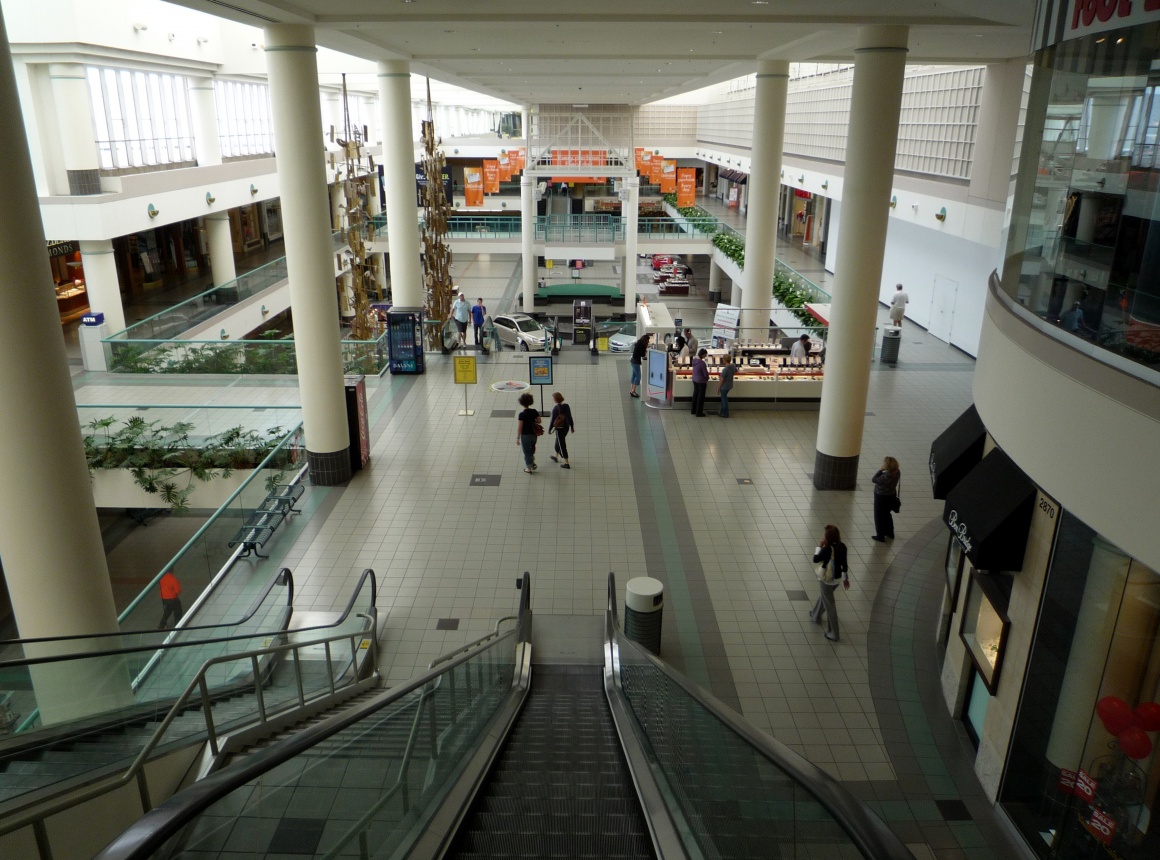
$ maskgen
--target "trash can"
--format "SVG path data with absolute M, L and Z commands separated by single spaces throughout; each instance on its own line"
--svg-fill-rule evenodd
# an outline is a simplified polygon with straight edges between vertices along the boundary
M 648 577 L 636 577 L 626 582 L 624 629 L 625 634 L 628 639 L 638 643 L 653 653 L 659 655 L 661 639 L 663 608 L 663 583 L 656 579 Z
M 894 326 L 888 326 L 883 332 L 880 356 L 880 362 L 893 364 L 897 363 L 901 338 L 901 328 Z

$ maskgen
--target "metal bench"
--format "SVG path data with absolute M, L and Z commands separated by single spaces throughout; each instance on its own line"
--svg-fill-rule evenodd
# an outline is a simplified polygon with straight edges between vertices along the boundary
M 242 526 L 228 545 L 231 548 L 241 545 L 244 549 L 239 558 L 245 557 L 252 554 L 259 558 L 265 559 L 269 557 L 261 554 L 258 549 L 264 546 L 271 538 L 276 530 L 272 527 Z
M 290 503 L 289 511 L 300 513 L 302 511 L 293 505 L 303 496 L 305 487 L 301 484 L 295 484 L 293 485 L 278 485 L 267 495 L 266 500 L 288 500 Z

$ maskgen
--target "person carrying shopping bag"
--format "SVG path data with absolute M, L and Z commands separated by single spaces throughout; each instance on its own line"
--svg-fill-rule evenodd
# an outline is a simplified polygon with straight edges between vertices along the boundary
M 569 458 L 566 442 L 567 435 L 571 432 L 575 432 L 575 427 L 571 410 L 561 392 L 554 392 L 552 396 L 555 403 L 550 416 L 549 427 L 549 432 L 555 434 L 554 454 L 549 459 L 560 464 L 562 469 L 570 469 Z

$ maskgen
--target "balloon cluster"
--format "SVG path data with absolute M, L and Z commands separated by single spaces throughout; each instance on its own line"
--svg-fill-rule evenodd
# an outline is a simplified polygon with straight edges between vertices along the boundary
M 1160 731 L 1160 703 L 1152 702 L 1143 702 L 1134 709 L 1124 700 L 1115 696 L 1106 696 L 1097 702 L 1096 711 L 1103 726 L 1111 735 L 1115 736 L 1124 754 L 1132 759 L 1139 760 L 1147 757 L 1152 752 L 1153 744 L 1146 732 Z

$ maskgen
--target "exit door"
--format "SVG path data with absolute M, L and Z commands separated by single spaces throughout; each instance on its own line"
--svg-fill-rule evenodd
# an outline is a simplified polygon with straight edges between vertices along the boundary
M 957 299 L 957 282 L 936 274 L 934 286 L 928 329 L 928 333 L 950 344 L 954 313 Z

